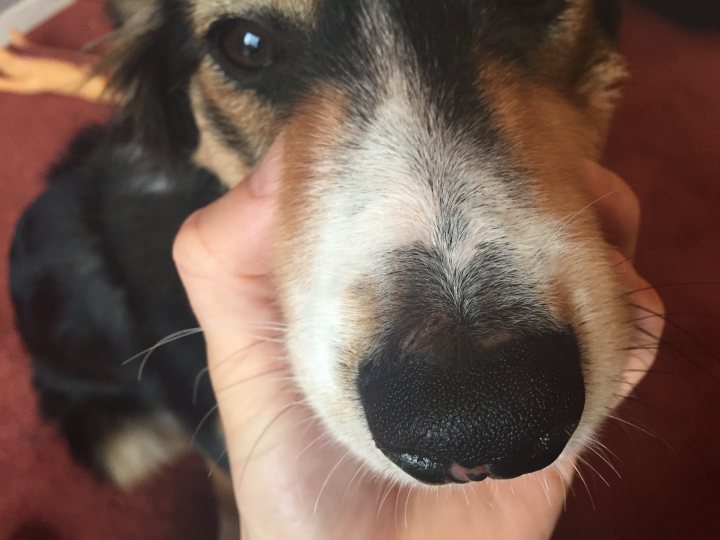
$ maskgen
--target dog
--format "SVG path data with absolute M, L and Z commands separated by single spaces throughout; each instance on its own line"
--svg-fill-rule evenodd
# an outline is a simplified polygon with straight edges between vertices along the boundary
M 512 478 L 540 470 L 588 445 L 613 403 L 629 338 L 628 307 L 580 177 L 583 161 L 599 158 L 624 70 L 616 44 L 621 2 L 611 0 L 155 0 L 124 22 L 107 62 L 121 103 L 111 124 L 82 134 L 51 173 L 47 190 L 26 210 L 17 227 L 11 254 L 11 285 L 18 327 L 34 361 L 35 382 L 44 416 L 58 427 L 79 463 L 128 490 L 183 451 L 191 437 L 198 451 L 227 470 L 223 439 L 209 382 L 196 376 L 206 368 L 203 337 L 197 332 L 174 342 L 164 338 L 197 326 L 171 258 L 173 239 L 183 221 L 195 210 L 215 200 L 250 173 L 276 138 L 282 135 L 285 147 L 274 275 L 287 328 L 283 338 L 300 388 L 330 434 L 376 474 L 396 482 L 438 484 Z M 129 360 L 156 345 L 140 376 Z

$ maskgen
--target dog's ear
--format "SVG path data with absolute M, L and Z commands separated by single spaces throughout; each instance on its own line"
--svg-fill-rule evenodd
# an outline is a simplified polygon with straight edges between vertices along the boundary
M 617 38 L 619 31 L 623 1 L 621 0 L 595 0 L 595 6 L 598 20 L 602 29 L 605 33 L 613 38 Z
M 188 94 L 189 79 L 199 63 L 201 54 L 196 45 L 186 16 L 178 2 L 163 0 L 148 0 L 145 6 L 119 28 L 113 46 L 99 68 L 109 76 L 108 92 L 119 106 L 115 119 L 116 131 L 122 138 L 136 141 L 158 152 L 174 154 L 191 152 L 197 145 L 198 133 L 191 109 Z

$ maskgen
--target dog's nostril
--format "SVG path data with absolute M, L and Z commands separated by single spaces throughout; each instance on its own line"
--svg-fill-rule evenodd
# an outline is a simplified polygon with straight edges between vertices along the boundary
M 491 475 L 495 478 L 513 478 L 526 473 L 542 469 L 552 464 L 560 455 L 577 427 L 577 422 L 563 423 L 552 430 L 542 435 L 517 452 L 492 465 Z
M 404 471 L 422 482 L 429 484 L 443 484 L 448 482 L 448 470 L 450 463 L 443 459 L 432 458 L 419 455 L 411 451 L 407 452 L 385 452 L 386 456 Z
M 418 480 L 428 484 L 464 483 L 482 481 L 490 475 L 490 469 L 484 465 L 468 468 L 462 466 L 446 458 L 433 458 L 420 455 L 412 451 L 398 452 L 384 451 L 385 455 L 403 470 Z
M 482 465 L 470 468 L 463 467 L 456 463 L 454 463 L 449 470 L 450 476 L 455 482 L 459 483 L 474 482 L 481 481 L 489 477 L 491 473 L 490 468 L 486 465 Z

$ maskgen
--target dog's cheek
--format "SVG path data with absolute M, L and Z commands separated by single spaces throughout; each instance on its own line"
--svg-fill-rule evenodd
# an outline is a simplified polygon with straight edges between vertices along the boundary
M 584 257 L 573 261 L 568 265 L 569 275 L 567 282 L 573 291 L 572 304 L 581 343 L 585 353 L 586 406 L 581 423 L 574 438 L 573 443 L 585 446 L 609 413 L 618 396 L 626 391 L 621 382 L 631 336 L 630 312 L 617 271 L 610 265 L 609 250 L 598 238 L 595 245 L 591 244 Z
M 483 87 L 502 138 L 509 143 L 513 160 L 527 175 L 532 196 L 540 214 L 539 223 L 546 232 L 527 241 L 536 244 L 543 260 L 541 280 L 550 284 L 546 292 L 556 317 L 571 324 L 578 336 L 583 354 L 583 368 L 586 390 L 586 404 L 582 419 L 571 446 L 577 448 L 587 443 L 607 414 L 617 392 L 629 335 L 628 312 L 618 277 L 610 264 L 608 248 L 603 239 L 593 213 L 592 202 L 584 191 L 582 178 L 583 160 L 597 157 L 604 140 L 604 126 L 588 116 L 587 109 L 570 103 L 551 88 L 539 86 L 507 67 L 498 64 L 485 73 Z
M 288 328 L 288 352 L 298 379 L 311 399 L 327 401 L 338 386 L 331 361 L 332 353 L 330 346 L 336 329 L 339 299 L 320 286 L 323 276 L 336 270 L 325 267 L 334 264 L 320 253 L 321 231 L 328 210 L 326 207 L 332 180 L 324 177 L 318 169 L 320 163 L 326 162 L 334 141 L 340 138 L 340 123 L 345 114 L 343 97 L 334 89 L 320 89 L 299 105 L 281 134 L 284 148 L 279 197 L 278 223 L 274 245 L 275 261 L 274 278 L 278 288 L 280 302 Z

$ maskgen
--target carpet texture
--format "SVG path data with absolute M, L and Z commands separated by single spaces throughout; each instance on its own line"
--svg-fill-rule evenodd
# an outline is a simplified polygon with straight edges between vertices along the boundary
M 716 493 L 720 480 L 720 336 L 720 128 L 720 35 L 689 33 L 632 6 L 627 9 L 621 42 L 632 72 L 611 136 L 605 163 L 631 183 L 641 199 L 644 215 L 637 261 L 640 271 L 660 288 L 671 321 L 656 366 L 637 391 L 605 429 L 602 439 L 612 467 L 591 453 L 581 470 L 586 484 L 576 481 L 555 536 L 560 539 L 653 538 L 715 538 L 720 531 Z M 209 540 L 215 537 L 214 503 L 203 463 L 191 457 L 168 469 L 130 495 L 101 484 L 74 463 L 53 429 L 40 421 L 30 379 L 29 362 L 13 326 L 3 254 L 0 276 L 0 540 Z M 0 94 L 0 253 L 7 253 L 15 219 L 43 186 L 43 173 L 78 128 L 107 117 L 108 109 L 69 98 L 47 96 L 25 97 Z M 98 0 L 78 0 L 72 7 L 36 30 L 30 38 L 43 45 L 76 49 L 108 31 Z

